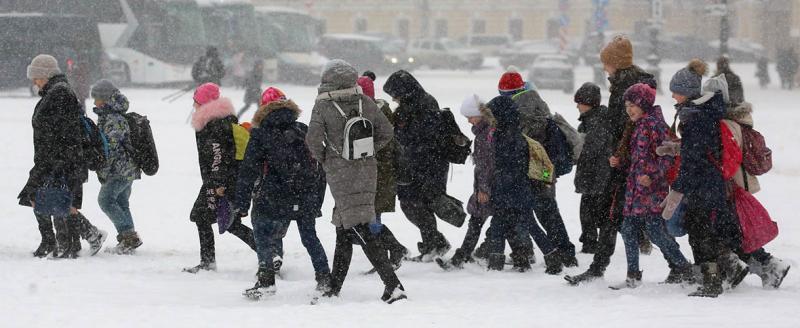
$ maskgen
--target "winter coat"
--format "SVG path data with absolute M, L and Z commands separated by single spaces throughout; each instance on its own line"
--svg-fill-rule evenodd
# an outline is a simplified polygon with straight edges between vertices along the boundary
M 398 198 L 402 201 L 417 201 L 428 202 L 446 193 L 447 175 L 449 168 L 449 164 L 440 154 L 436 146 L 441 138 L 440 134 L 442 122 L 433 110 L 438 110 L 439 106 L 437 100 L 426 92 L 413 76 L 407 72 L 401 70 L 392 74 L 383 86 L 384 91 L 398 101 L 399 105 L 395 112 L 395 122 L 394 135 L 400 147 L 397 171 L 397 185 Z
M 37 189 L 51 178 L 64 178 L 66 183 L 73 195 L 73 206 L 80 209 L 82 194 L 81 189 L 82 185 L 88 178 L 88 170 L 84 162 L 81 143 L 85 131 L 81 121 L 83 111 L 64 74 L 56 74 L 48 82 L 39 92 L 41 98 L 36 105 L 32 117 L 34 156 L 33 161 L 35 166 L 30 170 L 28 181 L 18 196 L 20 205 L 30 206 Z
M 347 229 L 357 225 L 371 222 L 375 217 L 375 199 L 377 184 L 377 162 L 375 158 L 350 161 L 343 158 L 336 150 L 342 148 L 344 137 L 344 130 L 347 119 L 342 116 L 334 105 L 334 100 L 350 118 L 358 114 L 360 101 L 362 104 L 363 116 L 374 124 L 373 138 L 375 150 L 380 150 L 390 142 L 393 136 L 391 125 L 386 117 L 380 113 L 375 103 L 368 97 L 362 94 L 355 86 L 356 77 L 352 77 L 352 84 L 341 74 L 349 74 L 344 67 L 331 66 L 327 68 L 323 75 L 318 97 L 313 108 L 306 141 L 313 156 L 323 165 L 330 188 L 335 201 L 332 222 L 335 226 Z
M 623 211 L 624 216 L 646 217 L 659 215 L 663 210 L 660 205 L 666 197 L 669 191 L 669 187 L 666 177 L 666 171 L 671 165 L 673 160 L 672 156 L 658 156 L 655 149 L 669 138 L 669 128 L 663 117 L 661 106 L 654 106 L 646 110 L 645 115 L 634 123 L 635 127 L 631 137 L 630 146 L 630 164 L 626 182 L 625 203 Z M 646 187 L 638 182 L 639 176 L 648 176 L 652 182 L 650 186 Z
M 608 105 L 608 118 L 616 144 L 619 143 L 623 136 L 626 124 L 630 120 L 625 108 L 624 93 L 628 88 L 637 83 L 647 83 L 655 89 L 657 85 L 657 81 L 655 81 L 654 76 L 635 65 L 627 68 L 617 70 L 613 75 L 608 78 L 610 83 Z
M 516 104 L 508 97 L 501 97 L 494 98 L 488 105 L 497 121 L 497 128 L 494 133 L 494 176 L 491 197 L 491 201 L 495 212 L 514 210 L 523 212 L 532 210 L 533 196 L 532 186 L 527 174 L 528 170 L 529 156 L 528 144 L 523 135 L 520 125 L 520 114 Z
M 192 68 L 192 77 L 196 84 L 200 85 L 211 82 L 221 86 L 221 81 L 225 74 L 225 69 L 223 64 L 218 55 L 206 55 L 199 58 Z
M 102 106 L 94 108 L 94 112 L 98 115 L 98 128 L 105 134 L 108 141 L 109 155 L 106 161 L 106 166 L 97 171 L 98 178 L 102 184 L 113 178 L 131 181 L 141 178 L 141 170 L 127 151 L 132 146 L 129 139 L 130 128 L 124 115 L 128 111 L 129 103 L 126 97 L 117 91 L 111 97 L 109 101 Z
M 244 101 L 246 104 L 253 103 L 259 104 L 261 99 L 262 92 L 261 87 L 263 79 L 263 71 L 261 70 L 253 69 L 248 76 L 245 81 L 245 90 Z
M 547 139 L 547 133 L 548 119 L 552 118 L 552 115 L 547 104 L 535 90 L 525 90 L 513 95 L 512 98 L 519 107 L 521 128 L 523 133 L 527 136 L 542 143 Z
M 717 93 L 707 101 L 695 100 L 676 105 L 680 121 L 678 128 L 682 137 L 680 150 L 681 160 L 678 176 L 672 185 L 672 189 L 684 194 L 685 199 L 696 206 L 708 209 L 725 206 L 726 191 L 722 174 L 716 163 L 721 161 L 722 150 L 719 121 L 723 118 L 726 108 L 721 91 Z
M 744 150 L 742 130 L 742 125 L 752 127 L 753 126 L 752 111 L 752 104 L 744 102 L 731 109 L 730 106 L 726 116 L 727 120 L 723 120 L 727 125 L 731 131 L 738 145 Z M 740 167 L 735 174 L 733 178 L 735 183 L 741 187 L 747 189 L 752 195 L 760 191 L 760 184 L 757 177 L 751 174 L 748 174 Z M 745 177 L 747 179 L 747 183 L 745 186 Z
M 492 195 L 492 189 L 494 178 L 495 149 L 493 143 L 493 133 L 495 129 L 489 121 L 485 118 L 477 125 L 472 127 L 472 131 L 475 136 L 474 145 L 474 150 L 472 154 L 472 159 L 475 166 L 474 171 L 473 193 L 469 199 L 467 209 L 469 214 L 474 217 L 485 218 L 493 216 L 493 208 L 491 202 L 484 204 L 479 203 L 478 198 L 478 193 L 483 192 L 490 196 Z
M 396 187 L 395 168 L 398 151 L 397 141 L 393 138 L 387 145 L 377 152 L 376 156 L 377 164 L 377 186 L 375 202 L 376 213 L 386 213 L 395 211 L 397 194 Z M 376 104 L 385 117 L 393 124 L 395 120 L 389 104 L 386 101 L 378 99 Z
M 577 193 L 584 194 L 591 194 L 595 195 L 609 192 L 608 185 L 611 179 L 612 169 L 608 161 L 615 149 L 614 140 L 610 126 L 607 120 L 607 107 L 601 105 L 586 112 L 580 115 L 579 120 L 578 132 L 584 135 L 584 145 L 577 161 L 575 177 L 574 181 Z
M 265 217 L 277 220 L 302 217 L 319 217 L 325 191 L 325 176 L 319 163 L 312 158 L 305 142 L 308 126 L 297 121 L 301 110 L 292 100 L 274 101 L 262 108 L 266 115 L 256 128 L 252 129 L 245 157 L 240 166 L 237 181 L 235 207 L 239 213 L 250 209 L 251 197 L 254 201 L 253 218 Z

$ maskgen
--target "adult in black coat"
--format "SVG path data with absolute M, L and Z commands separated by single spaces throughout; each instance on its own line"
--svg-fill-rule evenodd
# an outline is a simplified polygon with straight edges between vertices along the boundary
M 717 60 L 716 67 L 716 72 L 715 76 L 724 75 L 728 85 L 729 101 L 728 107 L 734 108 L 745 101 L 742 82 L 739 76 L 733 72 L 730 66 L 730 59 L 726 56 L 722 56 Z
M 36 190 L 52 179 L 63 179 L 72 194 L 72 205 L 69 218 L 55 218 L 56 233 L 53 232 L 53 222 L 50 217 L 37 215 L 37 220 L 42 238 L 39 248 L 34 252 L 34 256 L 43 257 L 55 251 L 57 256 L 65 258 L 75 258 L 81 248 L 79 237 L 84 236 L 92 245 L 93 256 L 99 249 L 106 234 L 92 226 L 84 216 L 78 211 L 82 204 L 82 186 L 88 178 L 88 170 L 83 161 L 81 143 L 84 132 L 81 120 L 83 109 L 69 84 L 65 75 L 60 73 L 56 59 L 48 55 L 40 55 L 34 58 L 28 69 L 28 76 L 39 89 L 40 99 L 35 108 L 32 119 L 34 154 L 34 167 L 30 170 L 28 181 L 18 196 L 20 205 L 34 207 Z
M 418 245 L 419 251 L 423 257 L 442 255 L 450 249 L 449 241 L 437 230 L 436 220 L 432 207 L 433 201 L 446 192 L 447 175 L 449 167 L 448 162 L 441 156 L 437 147 L 441 138 L 440 132 L 442 123 L 434 111 L 439 109 L 439 105 L 435 98 L 426 92 L 416 79 L 408 72 L 401 70 L 392 74 L 384 85 L 383 90 L 400 104 L 395 112 L 395 123 L 394 134 L 400 148 L 398 163 L 397 191 L 402 211 L 410 221 L 420 229 L 422 240 Z
M 234 196 L 236 181 L 238 173 L 238 164 L 235 158 L 236 148 L 233 132 L 233 125 L 238 123 L 234 113 L 233 105 L 228 98 L 220 98 L 218 85 L 207 83 L 198 87 L 194 95 L 194 103 L 195 111 L 192 118 L 192 126 L 196 132 L 196 140 L 200 170 L 203 183 L 190 215 L 190 220 L 197 225 L 200 242 L 201 263 L 197 266 L 183 269 L 186 272 L 195 273 L 201 270 L 216 270 L 214 233 L 212 227 L 217 220 L 217 208 L 223 201 L 227 201 L 226 195 Z M 242 240 L 255 250 L 255 242 L 251 229 L 241 223 L 241 219 L 237 215 L 227 230 Z
M 216 47 L 208 47 L 206 54 L 198 59 L 194 64 L 192 68 L 192 77 L 198 86 L 207 83 L 213 83 L 217 85 L 221 85 L 221 81 L 225 75 L 225 68 L 219 56 L 219 53 Z

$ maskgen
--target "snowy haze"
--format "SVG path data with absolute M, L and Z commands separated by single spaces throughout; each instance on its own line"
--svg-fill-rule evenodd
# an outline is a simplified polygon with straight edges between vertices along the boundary
M 254 284 L 257 262 L 255 254 L 234 236 L 217 236 L 218 271 L 193 275 L 180 272 L 182 267 L 194 265 L 200 260 L 196 226 L 187 218 L 201 184 L 193 131 L 186 122 L 192 102 L 188 95 L 171 104 L 159 100 L 172 90 L 122 88 L 131 101 L 131 110 L 147 115 L 151 120 L 162 164 L 159 174 L 134 182 L 131 207 L 136 225 L 144 244 L 134 256 L 114 256 L 102 252 L 96 256 L 62 261 L 35 259 L 30 255 L 40 240 L 31 208 L 17 206 L 16 197 L 32 164 L 31 113 L 37 99 L 24 96 L 0 97 L 0 182 L 0 219 L 0 316 L 4 327 L 460 327 L 796 327 L 800 296 L 800 275 L 797 270 L 800 251 L 800 223 L 795 214 L 800 187 L 798 109 L 799 93 L 780 90 L 775 84 L 762 91 L 754 80 L 754 64 L 734 64 L 733 69 L 743 78 L 746 98 L 754 104 L 755 127 L 763 133 L 774 154 L 774 170 L 761 178 L 762 190 L 757 196 L 779 224 L 781 235 L 767 246 L 768 251 L 794 265 L 780 290 L 763 290 L 757 276 L 748 276 L 739 288 L 716 299 L 688 298 L 689 288 L 660 285 L 669 270 L 659 251 L 641 258 L 645 284 L 636 290 L 612 291 L 607 286 L 625 279 L 625 259 L 621 238 L 604 280 L 578 287 L 568 287 L 561 276 L 585 271 L 592 256 L 579 253 L 580 268 L 566 269 L 562 275 L 545 276 L 542 255 L 537 249 L 537 263 L 529 273 L 489 272 L 472 263 L 460 272 L 445 273 L 433 263 L 404 263 L 398 274 L 410 298 L 390 306 L 379 300 L 383 287 L 377 276 L 362 276 L 370 264 L 358 249 L 340 298 L 322 301 L 318 306 L 307 305 L 315 287 L 313 270 L 293 223 L 285 240 L 286 258 L 276 296 L 261 302 L 247 301 L 240 293 Z M 418 71 L 413 74 L 443 107 L 457 108 L 466 94 L 477 93 L 485 100 L 495 96 L 501 69 L 491 60 L 486 68 L 471 73 L 451 71 Z M 579 247 L 578 197 L 569 174 L 558 183 L 558 202 L 572 241 Z M 105 246 L 114 246 L 114 227 L 95 202 L 99 185 L 93 174 L 85 186 L 84 213 L 96 225 L 111 235 Z M 417 229 L 398 210 L 384 216 L 384 221 L 414 254 L 420 237 Z M 472 164 L 453 166 L 448 186 L 449 194 L 466 201 L 472 189 Z M 551 107 L 576 125 L 578 115 L 571 94 L 546 89 L 541 94 Z M 277 85 L 304 110 L 301 120 L 307 123 L 316 93 L 314 87 Z M 335 234 L 329 219 L 333 204 L 329 194 L 316 228 L 328 255 L 332 259 Z M 440 222 L 439 227 L 456 248 L 466 231 Z M 666 93 L 656 97 L 669 120 L 674 113 L 672 101 Z M 221 93 L 240 107 L 243 91 L 225 87 Z M 576 84 L 592 80 L 590 67 L 580 66 L 576 69 Z M 684 64 L 665 64 L 661 85 Z M 691 260 L 691 251 L 685 237 L 678 239 L 682 250 Z M 456 118 L 464 131 L 469 131 L 467 121 L 460 116 Z M 384 75 L 377 81 L 376 90 L 382 89 Z M 378 98 L 388 98 L 379 90 Z M 609 94 L 603 90 L 603 103 Z

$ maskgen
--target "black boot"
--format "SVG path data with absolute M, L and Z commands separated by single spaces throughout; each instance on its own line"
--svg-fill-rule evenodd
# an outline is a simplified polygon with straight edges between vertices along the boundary
M 558 274 L 562 272 L 562 264 L 557 250 L 544 256 L 544 259 L 546 267 L 545 273 L 550 275 L 554 275 Z
M 486 242 L 484 241 L 485 242 L 481 243 L 479 247 L 477 247 L 473 253 L 474 258 L 479 259 L 488 260 L 489 255 L 488 246 Z
M 107 232 L 92 225 L 86 217 L 81 213 L 79 211 L 76 215 L 71 215 L 69 219 L 74 223 L 79 232 L 80 236 L 88 242 L 90 246 L 90 255 L 93 256 L 97 254 L 102 248 L 102 246 L 108 236 Z
M 625 282 L 614 286 L 609 286 L 609 288 L 614 290 L 629 289 L 633 289 L 641 286 L 642 282 L 642 271 L 638 271 L 634 272 L 628 272 Z
M 33 252 L 33 256 L 42 258 L 47 256 L 52 253 L 56 250 L 56 237 L 53 229 L 52 220 L 48 217 L 41 217 L 37 216 L 37 220 L 39 231 L 41 236 L 41 240 L 40 244 L 37 249 Z
M 382 247 L 389 252 L 389 260 L 395 271 L 402 265 L 402 261 L 408 253 L 408 249 L 401 244 L 396 238 L 388 227 L 384 225 L 378 237 L 378 239 Z
M 517 254 L 515 253 L 510 254 L 513 265 L 513 270 L 523 273 L 531 270 L 531 266 L 530 257 L 528 254 L 522 253 Z
M 81 249 L 79 231 L 79 221 L 68 219 L 58 219 L 59 222 L 56 227 L 56 236 L 58 244 L 57 251 L 58 253 L 56 257 L 60 259 L 74 259 L 78 258 Z
M 719 257 L 717 262 L 725 282 L 729 285 L 731 289 L 734 289 L 742 282 L 749 272 L 748 265 L 739 259 L 738 256 L 731 252 L 727 252 Z
M 215 262 L 208 262 L 202 261 L 199 265 L 192 267 L 188 267 L 183 269 L 182 271 L 185 272 L 195 274 L 199 272 L 200 271 L 216 271 L 217 267 Z
M 505 255 L 500 253 L 492 253 L 490 254 L 489 255 L 489 259 L 488 270 L 502 271 L 504 269 L 505 263 Z
M 389 304 L 391 304 L 399 300 L 407 299 L 407 296 L 403 287 L 402 284 L 398 284 L 392 287 L 387 286 L 381 298 L 381 300 Z
M 672 268 L 669 273 L 663 284 L 680 284 L 684 283 L 691 284 L 695 282 L 693 266 L 690 264 L 684 267 Z
M 718 266 L 718 264 L 714 262 L 701 263 L 701 269 L 703 277 L 703 283 L 696 291 L 689 294 L 688 296 L 697 297 L 710 297 L 714 298 L 723 293 L 722 283 Z
M 276 293 L 275 278 L 275 274 L 272 268 L 263 267 L 259 267 L 257 274 L 257 281 L 254 287 L 248 289 L 243 292 L 243 296 L 253 300 L 258 300 L 265 296 L 271 296 Z
M 576 267 L 579 265 L 576 256 L 560 251 L 555 252 L 559 255 L 561 264 L 565 267 Z
M 318 272 L 316 273 L 315 274 L 315 279 L 317 283 L 316 287 L 316 291 L 323 293 L 323 294 L 331 290 L 331 274 L 328 272 Z
M 571 285 L 575 286 L 585 282 L 590 282 L 599 278 L 603 277 L 604 273 L 604 269 L 600 269 L 591 265 L 590 268 L 585 272 L 576 276 L 570 276 L 568 275 L 564 277 L 567 282 Z

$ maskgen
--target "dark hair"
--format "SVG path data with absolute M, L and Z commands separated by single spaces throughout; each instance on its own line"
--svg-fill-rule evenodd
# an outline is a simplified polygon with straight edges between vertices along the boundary
M 374 82 L 376 80 L 376 76 L 374 72 L 367 70 L 361 75 L 364 76 L 368 77 Z

